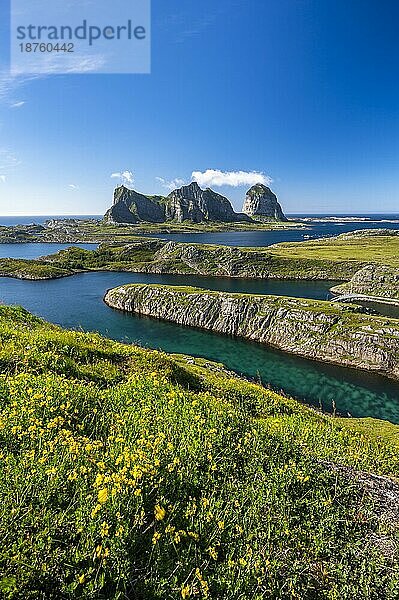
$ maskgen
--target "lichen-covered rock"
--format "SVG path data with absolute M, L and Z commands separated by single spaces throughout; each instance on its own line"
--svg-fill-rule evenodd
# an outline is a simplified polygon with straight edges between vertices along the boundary
M 182 325 L 198 327 L 230 335 L 239 336 L 278 347 L 283 350 L 306 357 L 380 372 L 399 379 L 399 324 L 394 320 L 362 314 L 360 307 L 335 305 L 328 302 L 272 296 L 258 296 L 206 291 L 195 288 L 185 288 L 139 284 L 122 286 L 108 291 L 104 299 L 109 306 L 122 310 L 172 321 Z
M 286 221 L 288 220 L 284 214 L 276 196 L 271 190 L 270 188 L 262 184 L 256 184 L 248 190 L 243 207 L 243 213 L 256 218 L 279 221 Z
M 382 265 L 370 264 L 355 273 L 352 279 L 347 283 L 334 287 L 332 291 L 339 294 L 358 294 L 367 296 L 384 298 L 399 299 L 399 270 L 388 266 Z
M 348 280 L 352 277 L 358 266 L 350 261 L 328 261 L 315 259 L 297 260 L 278 256 L 261 248 L 249 248 L 180 243 L 170 241 L 163 243 L 161 248 L 155 252 L 151 261 L 139 266 L 141 271 L 156 273 L 192 274 L 246 278 L 273 279 L 296 279 L 311 280 L 315 279 L 332 280 Z
M 207 275 L 237 277 L 266 278 L 270 277 L 270 256 L 262 252 L 243 250 L 236 247 L 203 245 L 195 244 L 185 244 L 169 241 L 155 254 L 153 265 L 165 272 L 183 272 Z

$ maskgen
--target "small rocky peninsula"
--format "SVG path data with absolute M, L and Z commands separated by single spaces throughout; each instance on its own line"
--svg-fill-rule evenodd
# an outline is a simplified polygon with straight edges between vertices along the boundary
M 282 350 L 313 359 L 327 361 L 347 366 L 377 371 L 393 378 L 399 378 L 399 326 L 397 320 L 363 314 L 360 308 L 352 305 L 342 306 L 329 302 L 273 296 L 256 296 L 168 286 L 133 284 L 119 287 L 107 292 L 103 300 L 110 307 L 170 321 L 183 325 L 202 328 L 229 335 L 239 336 L 276 347 Z

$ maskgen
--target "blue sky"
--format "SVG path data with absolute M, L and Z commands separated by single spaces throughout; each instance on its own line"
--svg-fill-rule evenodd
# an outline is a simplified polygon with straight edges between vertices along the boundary
M 315 212 L 328 213 L 399 212 L 399 39 L 397 33 L 399 6 L 396 0 L 240 0 L 152 0 L 152 71 L 150 75 L 59 75 L 32 79 L 10 78 L 7 74 L 7 15 L 3 3 L 0 12 L 0 55 L 3 73 L 0 79 L 0 214 L 102 214 L 111 203 L 113 186 L 120 180 L 114 174 L 126 172 L 136 189 L 149 193 L 166 193 L 167 182 L 174 180 L 189 182 L 193 173 L 217 169 L 230 174 L 217 180 L 235 183 L 252 179 L 235 172 L 259 172 L 273 180 L 271 185 L 287 212 Z M 236 209 L 240 209 L 248 184 L 214 188 L 231 199 Z M 204 183 L 215 179 L 202 176 Z

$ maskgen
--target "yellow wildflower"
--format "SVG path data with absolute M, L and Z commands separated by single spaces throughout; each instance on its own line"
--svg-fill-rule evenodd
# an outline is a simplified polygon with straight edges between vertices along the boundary
M 98 473 L 95 480 L 95 484 L 93 484 L 97 487 L 101 485 L 103 483 L 104 479 L 104 475 L 100 473 Z
M 200 583 L 202 589 L 203 595 L 206 599 L 208 596 L 209 590 L 209 586 L 207 582 L 207 581 L 204 580 L 199 568 L 196 568 L 195 574 L 197 578 Z
M 100 533 L 102 537 L 105 537 L 109 535 L 109 525 L 104 521 L 101 525 L 101 529 Z
M 181 536 L 179 531 L 177 532 L 175 532 L 174 537 L 174 541 L 176 544 L 180 543 L 181 539 Z
M 91 517 L 94 518 L 101 509 L 101 504 L 97 504 L 94 509 L 93 509 L 91 513 Z
M 81 574 L 78 578 L 79 583 L 82 584 L 85 582 L 85 575 L 83 574 Z
M 243 527 L 242 527 L 238 525 L 236 525 L 236 530 L 238 534 L 242 534 L 244 531 Z
M 186 599 L 190 597 L 190 590 L 189 586 L 183 586 L 181 590 L 181 597 L 184 599 Z
M 115 532 L 115 537 L 120 537 L 124 531 L 124 527 L 122 525 L 118 527 Z
M 98 501 L 100 504 L 104 504 L 107 501 L 108 497 L 108 492 L 107 488 L 102 488 L 104 489 L 99 490 L 98 495 Z
M 164 520 L 166 513 L 165 509 L 161 506 L 160 505 L 156 505 L 154 511 L 155 519 L 158 521 Z
M 161 534 L 159 532 L 155 532 L 153 535 L 152 540 L 152 544 L 155 545 L 156 545 L 160 538 L 161 538 Z

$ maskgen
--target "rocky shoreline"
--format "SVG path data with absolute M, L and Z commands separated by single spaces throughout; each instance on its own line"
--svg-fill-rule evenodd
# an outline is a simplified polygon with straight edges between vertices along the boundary
M 112 308 L 170 321 L 186 326 L 197 327 L 229 335 L 237 336 L 273 346 L 285 351 L 308 358 L 356 368 L 375 371 L 392 378 L 399 379 L 399 324 L 392 319 L 364 314 L 360 307 L 349 305 L 342 306 L 329 302 L 272 296 L 257 296 L 206 291 L 195 288 L 134 284 L 109 289 L 104 298 L 105 303 Z
M 366 266 L 354 274 L 353 278 L 348 282 L 334 287 L 331 291 L 338 294 L 375 297 L 374 299 L 379 298 L 379 301 L 396 300 L 399 302 L 399 270 L 394 268 L 383 265 L 371 265 Z
M 0 244 L 51 243 L 77 243 L 129 243 L 138 239 L 142 235 L 161 234 L 229 232 L 287 230 L 298 229 L 306 231 L 308 227 L 305 223 L 293 221 L 255 220 L 226 222 L 218 221 L 208 221 L 197 223 L 189 221 L 179 222 L 166 222 L 156 223 L 143 221 L 136 224 L 129 224 L 71 219 L 55 219 L 40 225 L 35 224 L 29 225 L 0 226 Z
M 102 244 L 98 249 L 91 251 L 72 247 L 34 261 L 26 259 L 1 259 L 0 264 L 10 277 L 15 270 L 35 274 L 34 266 L 41 265 L 41 277 L 46 270 L 50 279 L 55 267 L 71 274 L 84 271 L 120 271 L 141 273 L 195 275 L 235 278 L 301 280 L 322 280 L 349 281 L 357 271 L 365 265 L 361 262 L 328 260 L 313 258 L 304 258 L 298 259 L 280 255 L 277 249 L 261 248 L 246 248 L 199 244 L 191 244 L 155 239 L 146 239 L 123 245 L 111 244 Z

